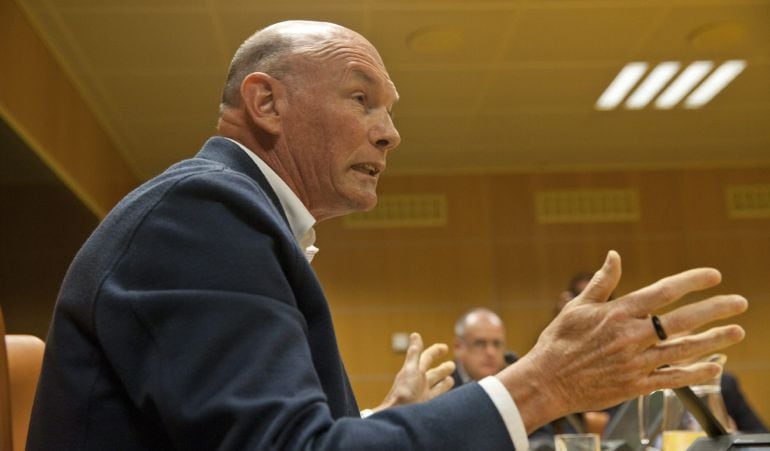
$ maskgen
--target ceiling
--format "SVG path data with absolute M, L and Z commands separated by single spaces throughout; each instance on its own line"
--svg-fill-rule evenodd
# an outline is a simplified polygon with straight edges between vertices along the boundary
M 255 30 L 276 21 L 295 18 L 333 21 L 363 33 L 378 48 L 402 97 L 394 116 L 404 141 L 389 161 L 389 173 L 450 173 L 522 171 L 770 165 L 770 0 L 333 0 L 120 0 L 17 0 L 141 179 L 151 177 L 176 160 L 190 156 L 214 130 L 220 91 L 231 55 L 240 43 Z M 720 62 L 736 58 L 748 60 L 747 69 L 702 109 L 595 111 L 592 104 L 628 61 L 680 61 L 685 64 L 702 58 Z

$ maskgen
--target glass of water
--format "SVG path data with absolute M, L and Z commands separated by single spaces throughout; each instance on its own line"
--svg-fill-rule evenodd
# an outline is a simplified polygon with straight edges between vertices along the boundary
M 585 434 L 558 434 L 554 436 L 555 446 L 555 451 L 600 451 L 600 438 L 598 434 L 590 433 Z

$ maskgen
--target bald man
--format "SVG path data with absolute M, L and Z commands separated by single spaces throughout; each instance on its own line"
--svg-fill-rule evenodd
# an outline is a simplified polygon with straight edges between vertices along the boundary
M 456 367 L 452 375 L 455 388 L 465 384 L 480 381 L 487 377 L 497 374 L 507 365 L 512 363 L 516 358 L 514 354 L 506 350 L 506 342 L 505 325 L 499 316 L 490 309 L 480 307 L 471 310 L 463 314 L 455 323 L 453 346 Z M 547 424 L 528 434 L 530 448 L 538 450 L 552 450 L 554 445 L 553 439 L 554 429 L 552 425 Z M 506 360 L 506 351 L 512 357 Z
M 328 304 L 312 268 L 316 222 L 376 206 L 378 181 L 400 139 L 391 117 L 398 94 L 376 49 L 358 33 L 330 23 L 291 21 L 267 27 L 245 41 L 233 58 L 224 88 L 217 131 L 194 158 L 180 162 L 131 193 L 110 212 L 77 254 L 64 280 L 55 309 L 29 432 L 28 450 L 455 450 L 528 449 L 526 433 L 568 412 L 600 408 L 660 387 L 684 385 L 711 377 L 719 369 L 706 363 L 660 369 L 661 365 L 714 350 L 742 340 L 744 330 L 733 324 L 675 340 L 661 340 L 653 325 L 676 334 L 743 311 L 747 302 L 739 296 L 718 296 L 672 310 L 651 321 L 650 313 L 688 293 L 717 285 L 719 272 L 701 268 L 666 278 L 609 304 L 605 301 L 620 279 L 620 257 L 612 251 L 585 291 L 562 311 L 526 356 L 498 373 L 441 395 L 451 363 L 431 373 L 433 354 L 426 356 L 419 336 L 413 334 L 401 377 L 379 411 L 362 420 L 338 350 Z
M 453 376 L 455 387 L 472 381 L 479 381 L 488 376 L 496 374 L 504 368 L 506 364 L 504 356 L 505 350 L 505 329 L 502 321 L 497 314 L 487 308 L 476 308 L 462 315 L 455 324 L 453 346 L 456 368 Z

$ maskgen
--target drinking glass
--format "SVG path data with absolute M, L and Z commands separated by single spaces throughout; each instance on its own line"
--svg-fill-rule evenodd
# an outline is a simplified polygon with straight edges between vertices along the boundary
M 600 438 L 598 434 L 590 433 L 585 434 L 558 434 L 554 436 L 555 447 L 555 451 L 600 451 Z
M 633 448 L 642 451 L 649 451 L 658 450 L 661 431 L 663 404 L 663 391 L 656 391 L 646 395 L 640 396 L 637 400 L 637 411 L 639 442 L 639 448 Z

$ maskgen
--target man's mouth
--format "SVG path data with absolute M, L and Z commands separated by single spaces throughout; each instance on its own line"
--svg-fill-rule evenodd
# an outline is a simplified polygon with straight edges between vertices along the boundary
M 370 176 L 377 176 L 381 172 L 382 168 L 374 163 L 360 163 L 352 166 L 352 169 L 357 170 L 355 171 L 361 172 Z

